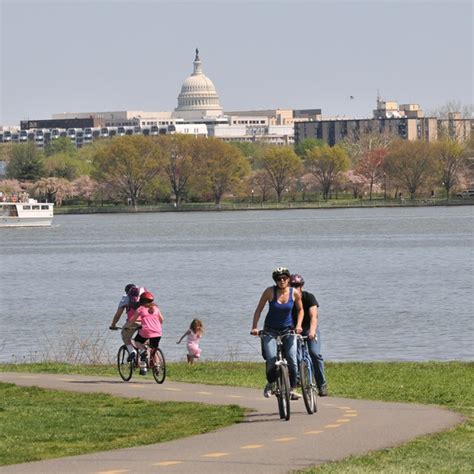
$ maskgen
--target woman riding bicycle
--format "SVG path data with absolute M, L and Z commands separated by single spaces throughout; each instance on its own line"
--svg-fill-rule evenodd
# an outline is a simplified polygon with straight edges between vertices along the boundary
M 297 385 L 297 347 L 295 333 L 291 330 L 295 329 L 297 333 L 301 332 L 301 325 L 304 314 L 301 299 L 301 295 L 289 286 L 290 272 L 286 267 L 278 267 L 272 272 L 272 277 L 276 285 L 266 288 L 261 297 L 254 314 L 251 335 L 258 335 L 258 321 L 265 306 L 268 301 L 269 307 L 264 323 L 264 335 L 262 339 L 266 362 L 266 370 L 267 384 L 264 390 L 264 396 L 269 399 L 277 374 L 275 366 L 277 354 L 276 336 L 283 335 L 283 344 L 289 370 L 292 399 L 298 399 L 299 395 L 293 391 Z M 297 309 L 297 322 L 295 327 L 293 323 L 292 312 L 294 305 Z

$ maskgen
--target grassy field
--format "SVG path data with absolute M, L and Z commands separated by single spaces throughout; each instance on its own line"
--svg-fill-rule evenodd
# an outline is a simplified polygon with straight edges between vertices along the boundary
M 196 403 L 152 402 L 137 399 L 124 399 L 104 394 L 85 394 L 47 390 L 36 387 L 26 388 L 0 383 L 0 465 L 19 463 L 32 461 L 163 442 L 210 431 L 240 421 L 243 417 L 243 410 L 235 405 L 227 406 L 215 406 Z
M 474 472 L 474 418 L 473 414 L 474 398 L 474 363 L 448 362 L 430 362 L 426 363 L 327 363 L 330 395 L 353 398 L 433 404 L 456 410 L 465 415 L 466 422 L 450 431 L 420 438 L 402 446 L 348 459 L 341 462 L 326 464 L 318 468 L 302 471 L 306 473 L 319 472 Z M 183 363 L 169 363 L 169 379 L 180 381 L 262 388 L 264 383 L 262 363 L 208 362 L 189 366 Z M 71 366 L 60 364 L 45 364 L 0 365 L 0 371 L 27 371 L 57 373 L 74 373 L 118 376 L 114 367 Z

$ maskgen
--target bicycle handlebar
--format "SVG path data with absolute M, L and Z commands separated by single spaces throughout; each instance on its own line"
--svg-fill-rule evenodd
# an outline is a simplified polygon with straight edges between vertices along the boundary
M 274 335 L 274 334 L 267 332 L 263 330 L 259 330 L 257 334 L 254 336 L 261 337 L 262 337 L 266 335 L 274 337 L 278 337 L 278 336 L 282 337 L 290 334 L 294 335 L 296 334 L 295 330 L 291 329 L 287 330 L 286 330 L 280 334 L 278 334 Z M 252 332 L 249 334 L 254 335 Z

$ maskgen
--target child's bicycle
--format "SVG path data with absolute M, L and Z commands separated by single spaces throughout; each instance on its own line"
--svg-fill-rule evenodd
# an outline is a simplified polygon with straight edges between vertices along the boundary
M 269 334 L 263 331 L 259 331 L 259 336 L 262 337 L 268 335 L 275 338 L 277 346 L 277 357 L 275 365 L 277 372 L 277 377 L 272 388 L 272 393 L 277 397 L 280 418 L 288 421 L 290 418 L 290 384 L 288 364 L 286 359 L 283 354 L 283 343 L 282 341 L 285 336 L 295 333 L 292 331 L 277 335 Z
M 145 360 L 141 360 L 147 365 L 143 366 L 152 371 L 155 380 L 158 384 L 162 384 L 166 377 L 166 365 L 164 355 L 160 348 L 152 348 L 146 341 L 145 346 L 146 355 Z M 138 349 L 135 352 L 135 357 L 130 358 L 130 354 L 125 344 L 119 348 L 117 355 L 117 366 L 119 374 L 124 381 L 129 381 L 132 377 L 134 370 L 140 369 L 140 356 Z M 118 326 L 117 329 L 121 329 Z
M 301 355 L 301 360 L 299 363 L 299 369 L 300 383 L 304 402 L 308 415 L 317 412 L 317 386 L 315 377 L 315 373 L 311 357 L 309 353 L 307 338 L 309 337 L 298 335 L 298 344 L 300 345 Z

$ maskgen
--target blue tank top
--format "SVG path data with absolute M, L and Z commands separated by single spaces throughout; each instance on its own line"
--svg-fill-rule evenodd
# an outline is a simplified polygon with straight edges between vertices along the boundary
M 269 303 L 269 309 L 265 319 L 264 327 L 279 330 L 291 327 L 293 326 L 292 309 L 294 304 L 293 293 L 294 288 L 290 288 L 289 298 L 287 302 L 282 304 L 277 301 L 276 287 L 273 287 L 273 299 Z

